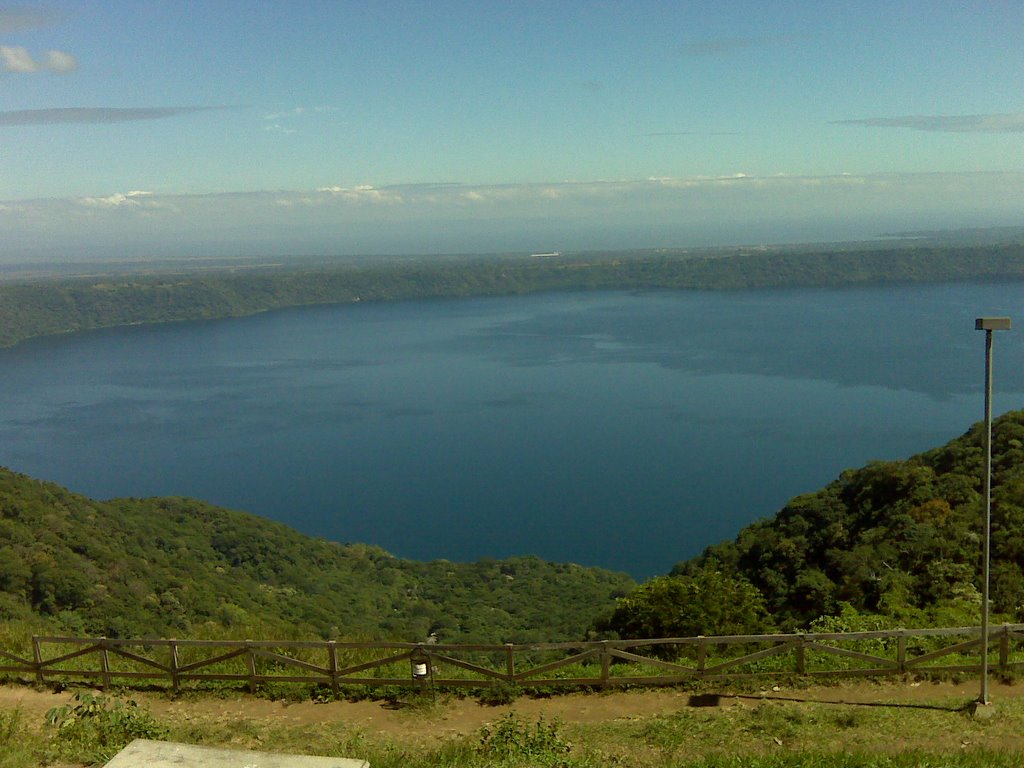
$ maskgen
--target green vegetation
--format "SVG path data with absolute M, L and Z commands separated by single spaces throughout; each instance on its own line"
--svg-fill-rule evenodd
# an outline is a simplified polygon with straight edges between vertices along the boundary
M 524 557 L 459 564 L 443 561 L 424 563 L 398 559 L 375 547 L 315 540 L 269 520 L 183 498 L 127 499 L 99 502 L 7 470 L 0 470 L 0 620 L 7 622 L 0 643 L 21 648 L 32 631 L 129 637 L 381 639 L 423 641 L 433 632 L 441 642 L 522 642 L 580 638 L 596 613 L 607 608 L 635 584 L 627 575 Z
M 237 272 L 164 274 L 40 280 L 0 284 L 0 347 L 37 336 L 124 325 L 240 316 L 289 306 L 419 298 L 507 295 L 554 290 L 637 289 L 698 289 L 715 290 L 973 280 L 1024 279 L 1024 242 L 992 245 L 939 244 L 919 247 L 804 248 L 732 249 L 692 252 L 677 250 L 577 254 L 551 259 L 499 257 L 457 260 L 441 259 L 359 265 L 251 269 Z
M 414 705 L 401 715 L 406 728 L 389 733 L 360 728 L 335 716 L 317 718 L 318 722 L 289 723 L 289 719 L 247 719 L 241 709 L 229 717 L 186 709 L 156 719 L 143 706 L 97 696 L 63 709 L 71 720 L 38 720 L 20 712 L 0 712 L 0 768 L 33 768 L 59 761 L 63 765 L 96 765 L 137 735 L 208 746 L 363 758 L 375 768 L 487 768 L 642 766 L 653 768 L 1002 768 L 1020 766 L 1024 711 L 1020 699 L 1004 698 L 991 719 L 973 719 L 959 702 L 940 698 L 916 700 L 908 705 L 889 701 L 880 689 L 880 700 L 864 706 L 738 695 L 725 697 L 717 707 L 683 707 L 667 713 L 572 723 L 510 711 L 481 726 L 458 732 L 449 730 L 453 702 Z
M 484 726 L 481 730 L 477 753 L 488 760 L 489 765 L 515 764 L 525 762 L 534 766 L 566 766 L 572 746 L 565 738 L 558 723 L 547 723 L 541 718 L 531 725 L 523 722 L 512 713 L 502 718 L 493 726 Z
M 160 739 L 166 735 L 165 729 L 159 726 L 148 711 L 139 707 L 134 700 L 112 699 L 81 690 L 74 696 L 75 703 L 51 710 L 47 715 L 47 722 L 57 730 L 51 741 L 51 758 L 91 763 L 104 763 L 112 758 L 129 743 L 135 739 Z
M 5 643 L 20 649 L 32 632 L 138 637 L 426 640 L 432 633 L 442 642 L 531 642 L 581 639 L 590 627 L 628 637 L 740 634 L 807 628 L 825 631 L 975 624 L 979 608 L 982 428 L 977 424 L 962 437 L 906 461 L 880 462 L 843 473 L 823 490 L 795 498 L 773 518 L 750 524 L 733 541 L 719 544 L 637 589 L 628 576 L 528 557 L 462 563 L 402 561 L 375 547 L 314 540 L 274 522 L 183 498 L 93 500 L 6 470 L 0 470 L 0 615 Z M 1024 412 L 1009 412 L 994 424 L 993 591 L 994 620 L 1024 621 Z
M 711 568 L 684 575 L 656 577 L 640 586 L 629 595 L 619 600 L 610 618 L 605 622 L 599 622 L 598 629 L 614 631 L 621 638 L 656 638 L 748 634 L 766 631 L 770 628 L 763 596 L 743 575 L 729 576 Z
M 820 631 L 866 630 L 887 627 L 959 626 L 977 624 L 980 603 L 982 511 L 983 425 L 978 423 L 959 439 L 904 461 L 876 462 L 856 470 L 848 470 L 822 490 L 795 498 L 773 518 L 759 521 L 743 529 L 735 540 L 707 548 L 700 556 L 673 568 L 674 577 L 698 578 L 710 570 L 754 585 L 778 629 L 789 631 L 812 626 Z M 1024 620 L 1024 412 L 1015 410 L 996 420 L 993 432 L 992 600 L 1000 620 Z M 650 583 L 620 603 L 620 612 L 655 588 Z M 752 616 L 744 631 L 754 631 L 763 624 Z

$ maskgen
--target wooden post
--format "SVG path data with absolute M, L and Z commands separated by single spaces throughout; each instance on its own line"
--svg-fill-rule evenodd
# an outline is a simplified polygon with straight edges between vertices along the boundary
M 508 677 L 508 682 L 511 683 L 514 681 L 515 671 L 514 646 L 512 643 L 505 643 L 506 667 L 506 674 Z
M 333 699 L 338 700 L 340 693 L 337 671 L 338 673 L 336 641 L 332 640 L 328 642 L 328 656 L 329 668 L 331 676 L 331 684 Z
M 1009 658 L 1009 649 L 1010 631 L 1008 625 L 1004 623 L 1000 637 L 999 652 L 999 668 L 1001 673 L 1006 674 L 1008 668 Z
M 102 679 L 102 689 L 104 692 L 108 691 L 111 685 L 111 680 L 109 662 L 109 657 L 107 647 L 107 637 L 100 637 L 100 651 Z
M 251 640 L 247 639 L 245 645 L 248 651 L 246 657 L 249 675 L 249 689 L 251 694 L 256 694 L 256 670 L 255 655 Z
M 33 650 L 33 654 L 36 676 L 37 683 L 41 685 L 45 684 L 42 662 L 42 657 L 39 636 L 32 636 Z
M 607 688 L 609 684 L 610 674 L 610 668 L 611 656 L 608 647 L 610 643 L 606 640 L 602 641 L 600 657 L 601 667 L 601 683 L 602 687 Z
M 907 648 L 906 631 L 903 629 L 897 637 L 897 668 L 899 673 L 902 674 L 906 672 L 906 654 Z
M 172 688 L 175 693 L 180 692 L 180 685 L 178 667 L 179 669 L 179 662 L 177 648 L 177 640 L 172 638 L 169 647 L 169 664 Z
M 805 635 L 799 634 L 796 643 L 796 651 L 795 655 L 796 659 L 796 673 L 799 675 L 804 675 L 806 670 L 805 657 Z
M 698 636 L 697 655 L 697 672 L 699 677 L 703 677 L 705 672 L 706 665 L 707 647 L 704 636 Z

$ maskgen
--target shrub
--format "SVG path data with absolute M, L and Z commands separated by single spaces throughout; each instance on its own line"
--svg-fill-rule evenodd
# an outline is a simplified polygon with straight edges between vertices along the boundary
M 532 765 L 555 766 L 565 765 L 572 745 L 560 734 L 560 725 L 556 722 L 547 723 L 541 717 L 532 726 L 522 721 L 514 714 L 510 714 L 500 719 L 495 726 L 486 726 L 481 729 L 478 753 L 488 759 L 505 760 L 528 760 Z
M 643 584 L 626 597 L 619 599 L 614 612 L 604 628 L 613 630 L 625 639 L 707 636 L 760 633 L 770 626 L 763 597 L 757 588 L 741 575 L 730 576 L 712 569 L 706 569 L 692 575 L 658 576 Z M 678 649 L 658 648 L 661 655 L 678 655 Z
M 86 692 L 77 692 L 74 698 L 76 703 L 52 709 L 47 714 L 47 722 L 58 729 L 53 740 L 53 758 L 63 760 L 88 763 L 102 763 L 107 761 L 131 741 L 138 738 L 158 739 L 165 735 L 165 729 L 158 724 L 147 710 L 142 709 L 132 700 L 114 699 Z

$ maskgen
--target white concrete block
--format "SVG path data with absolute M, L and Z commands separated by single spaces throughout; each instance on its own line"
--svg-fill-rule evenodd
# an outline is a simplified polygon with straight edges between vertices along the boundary
M 258 751 L 229 749 L 138 739 L 128 745 L 106 764 L 106 768 L 369 768 L 369 763 L 360 759 L 268 753 Z

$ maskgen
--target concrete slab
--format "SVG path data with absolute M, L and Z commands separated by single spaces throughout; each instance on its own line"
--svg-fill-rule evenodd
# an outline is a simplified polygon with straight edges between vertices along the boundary
M 217 748 L 139 739 L 132 742 L 106 764 L 106 768 L 369 768 L 369 763 L 359 759 L 269 753 L 254 751 Z

